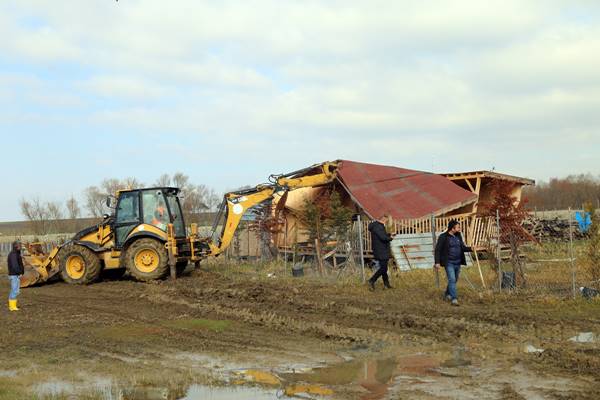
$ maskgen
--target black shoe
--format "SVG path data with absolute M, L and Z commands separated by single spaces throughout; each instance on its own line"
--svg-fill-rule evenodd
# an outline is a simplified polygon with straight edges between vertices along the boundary
M 385 284 L 384 289 L 389 289 L 387 290 L 392 289 L 394 288 L 392 286 L 388 284 L 389 285 L 386 285 Z
M 370 291 L 374 291 L 375 289 L 375 287 L 374 282 L 370 281 L 368 281 L 368 287 Z

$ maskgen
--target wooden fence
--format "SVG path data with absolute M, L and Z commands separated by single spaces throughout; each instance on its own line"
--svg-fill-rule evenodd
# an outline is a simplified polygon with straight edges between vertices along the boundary
M 484 250 L 488 248 L 490 240 L 494 240 L 497 236 L 497 228 L 495 219 L 491 217 L 461 216 L 463 217 L 438 217 L 434 218 L 435 231 L 437 235 L 447 230 L 448 223 L 452 220 L 457 220 L 461 225 L 464 239 L 467 245 L 473 247 L 477 250 Z M 432 220 L 430 216 L 429 218 L 410 219 L 394 220 L 387 228 L 393 234 L 399 234 L 404 235 L 428 233 L 432 233 Z M 368 231 L 368 226 L 371 221 L 362 221 L 363 227 L 362 226 L 364 248 L 366 253 L 372 252 L 371 236 Z

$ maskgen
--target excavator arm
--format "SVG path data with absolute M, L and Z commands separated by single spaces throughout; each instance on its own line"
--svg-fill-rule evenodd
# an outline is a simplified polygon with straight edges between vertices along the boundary
M 225 251 L 230 244 L 245 212 L 249 209 L 277 195 L 282 195 L 289 191 L 301 188 L 318 186 L 326 184 L 334 180 L 336 176 L 337 162 L 326 162 L 286 174 L 270 176 L 269 183 L 260 185 L 250 189 L 225 194 L 221 208 L 213 226 L 213 231 L 209 245 L 209 255 L 216 256 Z M 217 228 L 223 220 L 221 232 L 217 235 Z

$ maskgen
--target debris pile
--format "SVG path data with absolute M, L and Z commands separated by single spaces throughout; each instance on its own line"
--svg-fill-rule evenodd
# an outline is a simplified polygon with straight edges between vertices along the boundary
M 555 242 L 568 241 L 570 236 L 570 231 L 572 231 L 573 239 L 581 239 L 587 237 L 586 233 L 581 231 L 578 223 L 574 220 L 570 222 L 568 219 L 555 218 L 551 219 L 544 219 L 531 216 L 531 217 L 524 221 L 523 226 L 532 236 L 541 242 Z

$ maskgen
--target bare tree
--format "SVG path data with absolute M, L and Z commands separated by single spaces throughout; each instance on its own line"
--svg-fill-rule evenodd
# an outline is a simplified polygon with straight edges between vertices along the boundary
M 84 193 L 86 201 L 85 206 L 91 216 L 96 218 L 100 218 L 105 212 L 105 206 L 106 194 L 97 187 L 95 186 L 91 186 L 86 189 Z
M 189 176 L 186 175 L 180 172 L 178 172 L 173 175 L 172 179 L 173 183 L 176 187 L 180 188 L 183 193 L 187 192 L 190 188 Z
M 209 211 L 216 211 L 220 204 L 221 204 L 223 196 L 219 196 L 214 189 L 210 188 L 209 190 L 208 188 L 205 198 L 205 203 L 208 208 Z
M 68 214 L 69 219 L 75 219 L 79 218 L 81 214 L 81 210 L 76 199 L 75 199 L 73 195 L 66 202 L 67 216 Z
M 109 179 L 105 179 L 101 182 L 100 187 L 104 195 L 104 196 L 109 195 L 115 195 L 118 190 L 124 189 L 124 184 L 119 179 L 111 178 Z
M 58 202 L 47 202 L 45 207 L 46 207 L 50 225 L 50 229 L 49 230 L 53 233 L 58 233 L 63 232 L 65 227 L 64 224 L 64 216 L 61 204 Z
M 600 208 L 600 176 L 595 176 L 591 174 L 581 174 L 579 175 L 570 175 L 564 178 L 552 178 L 546 182 L 542 181 L 537 183 L 536 186 L 528 186 L 523 189 L 523 195 L 529 199 L 528 207 L 544 210 L 555 209 L 565 209 L 569 207 L 577 209 L 587 202 L 592 203 L 594 207 Z
M 184 212 L 189 215 L 194 214 L 198 214 L 206 211 L 208 207 L 205 202 L 206 189 L 202 184 L 197 186 L 188 186 L 185 193 L 183 195 L 183 202 L 182 207 L 184 208 Z
M 129 177 L 122 180 L 112 178 L 103 180 L 99 186 L 92 186 L 87 188 L 84 193 L 86 201 L 85 206 L 89 213 L 94 217 L 98 218 L 102 216 L 107 210 L 105 206 L 106 197 L 110 195 L 114 196 L 119 190 L 134 189 L 142 187 L 143 183 L 133 177 Z
M 135 189 L 143 187 L 143 183 L 133 177 L 127 177 L 121 181 L 120 188 L 118 189 Z
M 37 197 L 30 200 L 21 199 L 19 203 L 20 204 L 21 212 L 31 224 L 34 234 L 39 235 L 44 235 L 48 233 L 49 226 L 48 222 L 49 218 L 49 213 L 45 204 Z
M 171 178 L 169 174 L 163 174 L 156 180 L 155 185 L 159 187 L 166 187 L 171 185 Z

